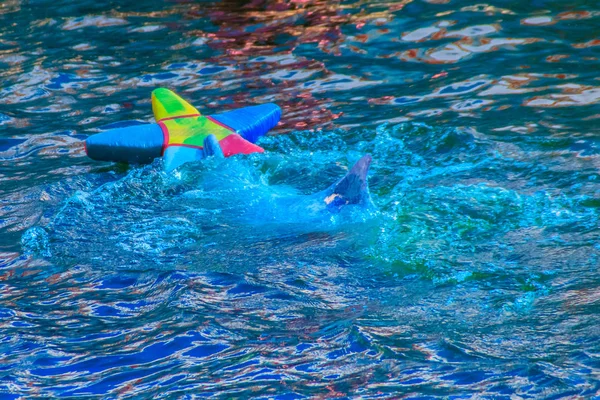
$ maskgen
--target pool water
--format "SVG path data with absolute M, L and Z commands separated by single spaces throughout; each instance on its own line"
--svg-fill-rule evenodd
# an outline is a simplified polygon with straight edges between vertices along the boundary
M 0 5 L 0 398 L 216 398 L 220 399 L 395 398 L 600 398 L 600 83 L 598 75 L 600 7 L 584 0 L 495 1 L 484 3 L 454 0 L 354 1 L 118 1 L 8 0 Z M 156 87 L 172 88 L 206 114 L 273 101 L 284 109 L 281 124 L 259 143 L 266 153 L 188 164 L 167 174 L 158 159 L 151 165 L 130 167 L 87 159 L 81 140 L 108 128 L 152 121 L 150 93 Z M 355 161 L 368 152 L 374 157 L 369 178 L 373 208 L 349 207 L 336 214 L 312 212 L 315 196 L 345 174 Z

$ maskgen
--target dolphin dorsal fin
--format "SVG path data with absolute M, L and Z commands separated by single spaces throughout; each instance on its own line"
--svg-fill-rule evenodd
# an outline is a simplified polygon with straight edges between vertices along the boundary
M 328 208 L 334 210 L 338 210 L 343 206 L 351 204 L 368 204 L 370 197 L 368 189 L 367 176 L 370 165 L 372 160 L 371 155 L 367 154 L 357 161 L 348 173 L 341 179 L 326 190 L 326 196 L 324 200 Z
M 171 90 L 164 88 L 157 88 L 152 93 L 152 107 L 155 119 L 158 122 L 167 118 L 174 118 L 188 116 L 201 116 L 200 112 L 194 107 Z

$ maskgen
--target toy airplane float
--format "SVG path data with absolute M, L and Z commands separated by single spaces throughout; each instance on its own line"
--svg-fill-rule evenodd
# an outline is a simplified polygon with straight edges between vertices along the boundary
M 204 116 L 195 108 L 172 91 L 161 87 L 152 92 L 152 107 L 156 123 L 131 126 L 109 130 L 89 137 L 85 143 L 85 149 L 88 156 L 94 160 L 133 163 L 151 163 L 156 157 L 163 157 L 165 169 L 171 170 L 187 162 L 199 160 L 211 155 L 222 155 L 228 157 L 237 154 L 247 154 L 265 151 L 254 143 L 278 123 L 281 115 L 281 109 L 275 104 L 270 103 L 238 109 L 210 116 Z

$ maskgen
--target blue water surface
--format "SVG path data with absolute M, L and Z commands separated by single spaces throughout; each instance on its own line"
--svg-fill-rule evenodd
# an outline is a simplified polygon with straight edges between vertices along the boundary
M 600 7 L 588 0 L 552 0 L 472 2 L 464 0 L 334 1 L 125 1 L 7 0 L 0 9 L 0 398 L 156 398 L 275 399 L 594 398 L 600 396 L 600 84 L 598 74 Z M 265 102 L 277 102 L 284 110 L 281 124 L 259 143 L 266 153 L 189 164 L 165 173 L 160 162 L 134 167 L 92 161 L 85 156 L 81 140 L 105 129 L 152 122 L 150 92 L 156 87 L 172 88 L 207 114 Z M 374 157 L 369 180 L 374 208 L 349 207 L 334 215 L 315 211 L 313 194 L 325 189 L 367 152 Z

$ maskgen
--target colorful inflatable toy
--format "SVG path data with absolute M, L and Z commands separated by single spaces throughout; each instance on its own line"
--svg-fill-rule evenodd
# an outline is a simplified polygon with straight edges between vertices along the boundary
M 202 116 L 199 111 L 172 91 L 161 87 L 152 92 L 152 107 L 156 123 L 131 126 L 109 130 L 89 137 L 85 143 L 86 155 L 95 160 L 134 163 L 151 163 L 156 157 L 163 157 L 165 170 L 171 170 L 187 162 L 198 160 L 211 155 L 228 157 L 237 154 L 247 154 L 265 151 L 254 143 L 278 123 L 281 115 L 281 109 L 275 104 L 270 103 L 238 109 L 210 116 Z

